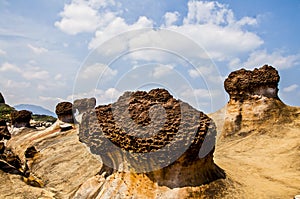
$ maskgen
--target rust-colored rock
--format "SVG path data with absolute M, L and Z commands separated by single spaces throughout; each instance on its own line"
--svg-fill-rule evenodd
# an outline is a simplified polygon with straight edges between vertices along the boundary
M 13 111 L 11 114 L 11 122 L 13 126 L 17 128 L 24 127 L 30 127 L 30 121 L 32 117 L 32 112 L 26 110 L 23 110 L 19 111 Z
M 59 119 L 64 122 L 68 123 L 72 123 L 74 122 L 73 115 L 73 104 L 69 102 L 61 102 L 57 104 L 56 109 L 55 111 L 58 117 L 58 119 Z
M 278 92 L 278 83 L 280 79 L 279 75 L 277 70 L 271 66 L 265 65 L 259 69 L 255 68 L 253 71 L 242 69 L 232 72 L 225 81 L 224 84 L 225 89 L 229 94 L 231 99 L 239 101 L 244 101 L 242 100 L 248 99 L 255 95 L 265 96 L 271 98 L 278 98 L 277 94 Z

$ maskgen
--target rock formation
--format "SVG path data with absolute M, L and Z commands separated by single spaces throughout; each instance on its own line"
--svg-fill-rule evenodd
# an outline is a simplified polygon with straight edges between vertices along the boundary
M 32 117 L 32 112 L 26 110 L 23 110 L 19 111 L 13 111 L 11 114 L 11 122 L 13 126 L 17 128 L 24 127 L 30 127 L 30 121 Z
M 277 94 L 278 90 L 279 76 L 277 70 L 270 66 L 265 65 L 261 68 L 250 71 L 243 69 L 232 72 L 225 81 L 224 85 L 226 90 L 230 96 L 230 100 L 224 108 L 210 115 L 216 123 L 219 130 L 219 134 L 216 147 L 215 158 L 216 162 L 226 171 L 227 177 L 237 184 L 243 185 L 241 189 L 243 191 L 242 198 L 277 198 L 292 197 L 300 192 L 296 185 L 300 184 L 300 170 L 299 172 L 300 161 L 299 157 L 300 153 L 300 138 L 299 134 L 300 124 L 300 111 L 299 107 L 293 107 L 286 105 L 279 99 Z
M 6 121 L 2 120 L 0 120 L 0 140 L 5 139 L 5 140 L 9 140 L 11 137 L 11 135 L 9 131 L 8 130 L 6 123 Z
M 5 104 L 5 100 L 1 92 L 0 93 L 0 105 L 1 103 Z
M 222 137 L 232 138 L 237 137 L 243 137 L 250 134 L 259 127 L 263 127 L 265 122 L 272 122 L 278 124 L 283 124 L 292 123 L 295 117 L 293 108 L 285 105 L 278 97 L 278 85 L 280 78 L 277 70 L 271 66 L 265 65 L 258 69 L 257 68 L 252 71 L 242 69 L 232 72 L 224 82 L 224 86 L 231 98 L 225 108 L 221 110 L 213 116 L 214 120 L 223 122 L 217 122 L 218 127 L 222 132 Z
M 84 115 L 80 128 L 79 136 L 81 141 L 89 147 L 92 153 L 100 156 L 104 164 L 117 170 L 126 163 L 127 171 L 134 171 L 138 173 L 144 173 L 153 181 L 159 184 L 173 188 L 177 187 L 192 186 L 198 186 L 225 177 L 223 170 L 213 163 L 213 155 L 214 147 L 209 148 L 203 158 L 199 158 L 199 152 L 206 137 L 214 143 L 214 138 L 216 131 L 213 121 L 203 113 L 196 110 L 186 103 L 177 100 L 164 89 L 155 89 L 148 92 L 142 91 L 124 93 L 116 103 L 96 107 L 96 114 L 97 118 L 92 119 L 93 112 Z M 191 175 L 190 170 L 198 171 Z
M 56 109 L 55 111 L 58 117 L 58 119 L 64 122 L 69 123 L 74 123 L 73 114 L 73 104 L 69 102 L 61 102 L 57 104 Z
M 278 98 L 278 83 L 280 79 L 279 75 L 277 70 L 271 66 L 265 65 L 258 69 L 256 67 L 253 71 L 242 69 L 232 72 L 225 81 L 224 84 L 225 90 L 230 94 L 230 100 L 243 101 L 254 97 L 255 96 L 264 96 L 270 98 Z

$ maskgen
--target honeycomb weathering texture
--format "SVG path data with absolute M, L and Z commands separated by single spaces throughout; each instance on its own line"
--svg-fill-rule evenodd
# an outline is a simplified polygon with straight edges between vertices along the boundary
M 272 98 L 278 98 L 277 94 L 278 92 L 278 84 L 280 77 L 277 70 L 271 66 L 265 65 L 259 69 L 255 68 L 253 71 L 242 69 L 232 72 L 225 81 L 224 84 L 225 90 L 230 94 L 230 99 L 241 100 L 247 99 L 254 95 L 260 95 Z
M 166 157 L 173 155 L 176 157 L 175 162 L 179 157 L 183 157 L 188 161 L 195 161 L 199 159 L 198 154 L 203 142 L 209 131 L 209 135 L 214 143 L 214 137 L 216 133 L 215 125 L 209 117 L 185 103 L 179 100 L 174 99 L 167 90 L 161 89 L 154 89 L 148 92 L 142 91 L 130 92 L 126 92 L 113 104 L 99 106 L 94 110 L 87 111 L 83 115 L 79 133 L 80 141 L 89 146 L 92 153 L 100 155 L 104 161 L 114 161 L 111 157 L 116 150 L 129 152 L 134 159 L 137 154 L 143 154 L 157 151 L 159 155 L 151 161 L 165 161 Z M 212 147 L 207 154 L 212 154 L 214 148 Z

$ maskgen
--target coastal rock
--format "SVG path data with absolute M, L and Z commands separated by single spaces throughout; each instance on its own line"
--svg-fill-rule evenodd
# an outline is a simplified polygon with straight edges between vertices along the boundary
M 73 114 L 73 104 L 69 102 L 61 102 L 57 104 L 56 109 L 55 111 L 58 117 L 58 119 L 66 123 L 74 123 Z
M 106 169 L 100 171 L 100 174 L 107 172 L 107 166 L 121 172 L 127 172 L 144 173 L 154 184 L 154 182 L 161 186 L 167 186 L 171 188 L 190 186 L 197 186 L 208 183 L 225 177 L 224 171 L 216 165 L 213 161 L 214 144 L 216 131 L 214 123 L 208 116 L 185 103 L 175 99 L 170 95 L 168 91 L 163 89 L 154 89 L 148 92 L 143 91 L 131 92 L 126 92 L 113 104 L 98 106 L 93 115 L 93 111 L 83 115 L 83 121 L 80 125 L 80 130 L 79 135 L 80 141 L 87 145 L 93 154 L 100 156 Z M 199 157 L 199 152 L 203 144 L 205 139 L 210 140 L 210 148 L 206 146 L 207 150 L 203 157 Z M 191 174 L 191 170 L 196 171 Z
M 11 137 L 10 131 L 9 133 L 6 123 L 6 121 L 4 120 L 0 120 L 0 140 L 5 139 L 5 140 L 9 140 Z
M 23 110 L 19 111 L 13 111 L 11 114 L 11 122 L 13 126 L 17 128 L 26 127 L 30 127 L 30 121 L 32 117 L 32 112 L 26 110 Z
M 271 66 L 265 65 L 258 69 L 256 67 L 253 71 L 242 69 L 232 72 L 226 79 L 224 83 L 225 90 L 227 91 L 230 96 L 230 100 L 242 101 L 250 98 L 256 95 L 260 96 L 264 96 L 270 98 L 278 98 L 278 83 L 280 79 L 279 75 L 277 70 Z
M 5 100 L 1 92 L 0 93 L 0 105 L 1 103 L 5 104 Z
M 214 120 L 223 122 L 217 122 L 218 127 L 222 132 L 221 137 L 233 138 L 236 137 L 243 137 L 249 135 L 262 127 L 263 128 L 265 123 L 269 123 L 271 122 L 278 125 L 290 123 L 291 124 L 295 121 L 298 116 L 293 113 L 298 110 L 285 104 L 278 98 L 278 85 L 280 78 L 277 70 L 271 66 L 265 65 L 258 69 L 256 67 L 253 71 L 242 69 L 233 72 L 229 74 L 224 83 L 225 89 L 230 96 L 230 99 L 226 106 L 221 110 L 214 114 Z
M 216 123 L 219 133 L 217 141 L 215 156 L 215 160 L 221 167 L 225 169 L 227 176 L 233 183 L 242 185 L 241 189 L 243 192 L 240 198 L 279 198 L 292 197 L 299 193 L 299 189 L 296 185 L 300 184 L 300 161 L 299 157 L 300 153 L 300 138 L 299 134 L 300 124 L 300 108 L 286 105 L 277 97 L 279 77 L 277 70 L 270 66 L 264 66 L 249 72 L 243 69 L 231 73 L 225 81 L 225 87 L 230 96 L 230 100 L 224 108 L 210 115 Z

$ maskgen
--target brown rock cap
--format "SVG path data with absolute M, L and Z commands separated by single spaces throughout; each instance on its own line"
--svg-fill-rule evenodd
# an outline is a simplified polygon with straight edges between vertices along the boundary
M 23 110 L 19 111 L 13 111 L 11 114 L 11 121 L 13 126 L 18 128 L 21 127 L 30 127 L 30 121 L 32 117 L 32 112 L 26 110 Z
M 73 115 L 73 104 L 69 102 L 61 102 L 57 104 L 56 109 L 55 111 L 59 119 L 64 122 L 68 123 L 72 123 L 74 122 Z
M 256 67 L 253 71 L 244 69 L 242 69 L 232 72 L 225 81 L 224 84 L 225 89 L 229 94 L 231 99 L 239 101 L 243 101 L 245 99 L 251 98 L 252 96 L 257 95 L 263 96 L 271 98 L 278 98 L 278 85 L 280 78 L 277 70 L 271 66 L 265 65 L 258 69 Z

